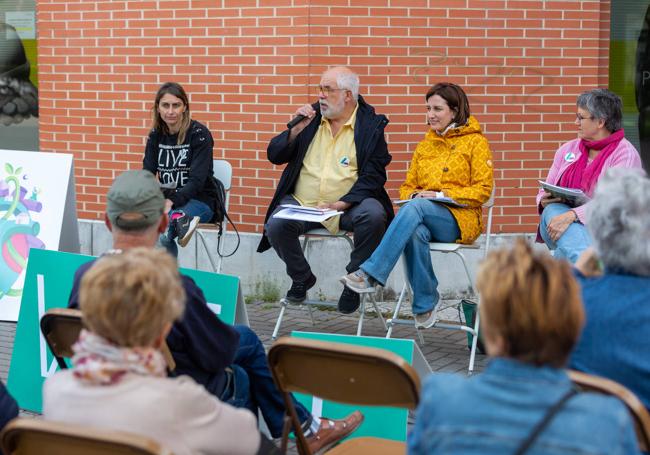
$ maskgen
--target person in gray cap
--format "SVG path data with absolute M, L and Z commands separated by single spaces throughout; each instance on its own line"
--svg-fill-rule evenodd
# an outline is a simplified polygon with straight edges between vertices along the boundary
M 176 364 L 175 374 L 184 374 L 189 376 L 223 401 L 238 407 L 246 407 L 256 415 L 259 407 L 273 438 L 281 437 L 285 407 L 282 395 L 275 385 L 269 369 L 264 348 L 259 338 L 249 327 L 242 325 L 231 326 L 222 322 L 208 307 L 203 293 L 189 276 L 181 274 L 182 283 L 187 297 L 184 317 L 174 324 L 166 340 Z M 168 218 L 165 208 L 165 199 L 153 174 L 146 170 L 125 172 L 116 178 L 107 195 L 107 206 L 105 222 L 113 237 L 113 248 L 105 254 L 118 254 L 127 249 L 143 246 L 153 248 L 160 234 L 167 230 Z M 357 410 L 344 419 L 337 420 L 315 417 L 300 403 L 295 402 L 299 418 L 307 432 L 309 445 L 313 453 L 337 443 L 355 430 L 363 420 L 363 415 Z M 93 265 L 92 261 L 81 266 L 75 274 L 73 287 L 69 299 L 69 307 L 78 308 L 80 281 L 85 272 Z

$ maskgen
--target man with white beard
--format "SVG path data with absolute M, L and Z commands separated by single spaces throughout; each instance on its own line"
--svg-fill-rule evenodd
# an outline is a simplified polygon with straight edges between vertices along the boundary
M 305 300 L 307 290 L 315 285 L 316 279 L 301 249 L 299 236 L 310 230 L 323 227 L 334 234 L 340 229 L 354 232 L 354 248 L 346 268 L 350 274 L 369 257 L 380 242 L 388 224 L 394 216 L 391 202 L 384 188 L 386 177 L 385 168 L 391 161 L 383 131 L 389 120 L 385 116 L 376 114 L 373 107 L 366 103 L 359 94 L 359 77 L 347 67 L 333 67 L 324 73 L 317 88 L 318 102 L 304 105 L 296 110 L 292 126 L 271 140 L 267 150 L 269 162 L 278 165 L 286 165 L 266 215 L 263 237 L 257 252 L 264 252 L 272 246 L 286 265 L 286 270 L 293 283 L 286 296 L 289 301 L 299 303 Z M 319 223 L 282 219 L 272 217 L 285 204 L 334 209 L 345 213 Z M 359 294 L 344 288 L 337 304 L 341 313 L 353 313 L 359 306 Z

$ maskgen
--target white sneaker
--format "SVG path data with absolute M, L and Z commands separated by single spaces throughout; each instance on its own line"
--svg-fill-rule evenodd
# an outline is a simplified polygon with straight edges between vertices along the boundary
M 351 290 L 359 294 L 364 293 L 375 292 L 375 284 L 371 282 L 373 279 L 360 269 L 358 270 L 342 277 L 341 277 L 339 281 Z
M 420 314 L 414 314 L 415 323 L 415 327 L 419 329 L 427 329 L 431 327 L 436 323 L 437 319 L 437 312 L 435 307 L 434 309 L 428 312 Z

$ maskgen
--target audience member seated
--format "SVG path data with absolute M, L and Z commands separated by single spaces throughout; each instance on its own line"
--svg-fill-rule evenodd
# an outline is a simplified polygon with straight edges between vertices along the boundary
M 186 374 L 223 401 L 238 407 L 246 407 L 256 415 L 259 408 L 272 436 L 276 439 L 282 435 L 285 406 L 282 395 L 275 385 L 268 365 L 264 347 L 255 332 L 245 325 L 230 326 L 222 322 L 208 307 L 203 293 L 191 278 L 181 274 L 182 283 L 186 294 L 186 304 L 184 316 L 173 325 L 166 340 L 176 364 L 176 374 Z M 168 219 L 164 209 L 165 201 L 157 181 L 149 171 L 126 171 L 116 178 L 107 195 L 107 209 L 105 221 L 113 239 L 113 249 L 108 251 L 106 255 L 118 254 L 139 246 L 154 248 L 158 236 L 167 229 Z M 338 420 L 314 417 L 302 404 L 296 402 L 296 410 L 305 430 L 311 448 L 314 452 L 339 441 L 356 429 L 364 418 L 356 411 L 344 419 Z M 95 263 L 91 261 L 77 269 L 69 301 L 69 307 L 78 307 L 80 280 Z
M 558 149 L 545 182 L 567 188 L 580 189 L 589 197 L 593 195 L 597 182 L 605 170 L 614 167 L 641 168 L 641 160 L 638 152 L 624 136 L 622 125 L 622 102 L 619 96 L 606 89 L 595 89 L 583 93 L 578 97 L 575 123 L 578 129 L 578 138 L 563 145 Z M 554 197 L 540 188 L 537 198 L 538 211 L 541 215 L 537 241 L 543 241 L 554 252 L 555 258 L 564 258 L 574 264 L 581 253 L 591 245 L 592 240 L 587 230 L 585 211 L 589 203 L 573 207 L 562 199 Z
M 79 297 L 80 308 L 86 327 L 74 347 L 73 368 L 61 371 L 46 380 L 44 387 L 43 414 L 46 419 L 143 434 L 157 440 L 177 454 L 255 454 L 260 444 L 260 436 L 255 417 L 249 410 L 236 408 L 221 402 L 189 377 L 167 378 L 164 358 L 159 350 L 174 321 L 183 315 L 185 296 L 175 260 L 165 251 L 142 248 L 135 248 L 118 255 L 109 255 L 98 260 L 82 279 Z
M 403 252 L 406 260 L 406 272 L 413 291 L 413 310 L 416 328 L 430 328 L 436 321 L 435 308 L 439 300 L 436 277 L 431 264 L 429 242 L 449 242 L 472 243 L 482 232 L 482 206 L 490 197 L 493 185 L 493 167 L 491 154 L 487 140 L 483 135 L 478 121 L 471 115 L 467 96 L 459 86 L 449 83 L 437 83 L 425 95 L 428 122 L 431 127 L 415 150 L 406 178 L 400 189 L 400 199 L 412 199 L 401 208 L 396 218 L 390 225 L 380 244 L 370 258 L 359 266 L 359 270 L 342 278 L 345 285 L 356 292 L 362 291 L 378 283 L 384 286 L 390 273 Z M 462 207 L 433 200 L 437 198 L 450 198 L 463 205 Z
M 380 242 L 387 225 L 394 216 L 392 205 L 384 186 L 387 177 L 385 168 L 391 161 L 384 135 L 384 129 L 388 122 L 386 116 L 377 114 L 359 93 L 359 77 L 348 68 L 334 67 L 325 72 L 316 91 L 318 102 L 311 105 L 307 104 L 297 109 L 296 116 L 302 120 L 270 141 L 267 151 L 268 160 L 275 165 L 286 165 L 266 215 L 264 230 L 257 252 L 266 251 L 272 246 L 284 263 L 292 284 L 286 295 L 287 300 L 298 303 L 305 301 L 307 291 L 316 284 L 316 279 L 301 249 L 299 236 L 310 230 L 324 227 L 334 234 L 340 229 L 354 232 L 354 247 L 346 268 L 348 272 L 356 271 L 360 263 L 367 259 Z M 332 217 L 320 223 L 282 219 L 272 217 L 284 204 L 315 206 L 342 211 L 342 215 Z M 346 314 L 356 311 L 360 304 L 359 295 L 344 287 L 338 302 L 339 311 Z
M 624 405 L 615 398 L 591 393 L 576 393 L 564 367 L 584 320 L 578 285 L 567 262 L 554 260 L 545 252 L 536 252 L 520 238 L 513 248 L 492 252 L 480 268 L 477 284 L 481 297 L 480 311 L 481 325 L 488 353 L 492 358 L 484 372 L 468 378 L 452 374 L 433 374 L 425 381 L 413 431 L 408 437 L 409 454 L 516 454 L 539 426 L 541 431 L 531 442 L 526 454 L 628 454 L 639 453 L 633 423 Z M 541 425 L 546 416 L 551 417 L 546 426 Z M 557 414 L 551 414 L 557 404 Z
M 594 242 L 594 248 L 586 251 L 576 264 L 578 280 L 582 288 L 582 294 L 586 315 L 586 324 L 570 360 L 570 366 L 575 369 L 612 379 L 624 385 L 638 395 L 646 407 L 650 407 L 650 310 L 650 180 L 641 171 L 616 169 L 607 172 L 598 185 L 592 206 L 588 212 L 589 229 Z
M 0 383 L 0 431 L 11 420 L 17 417 L 19 413 L 18 405 L 15 399 L 10 395 L 5 386 L 1 381 Z

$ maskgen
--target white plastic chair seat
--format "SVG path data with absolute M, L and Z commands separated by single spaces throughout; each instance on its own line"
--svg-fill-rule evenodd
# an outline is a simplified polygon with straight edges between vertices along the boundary
M 429 243 L 430 251 L 447 252 L 452 252 L 456 251 L 460 249 L 480 249 L 480 245 L 476 243 L 470 244 L 448 243 Z

